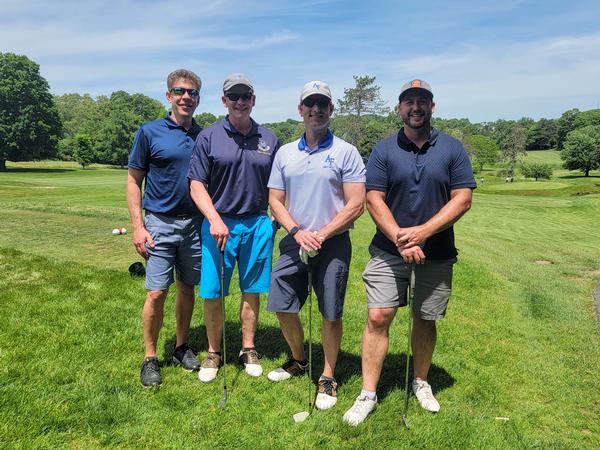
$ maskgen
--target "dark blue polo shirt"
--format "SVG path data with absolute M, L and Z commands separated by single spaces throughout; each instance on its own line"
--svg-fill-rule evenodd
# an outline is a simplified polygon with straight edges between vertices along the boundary
M 459 188 L 477 188 L 469 158 L 462 144 L 456 139 L 434 128 L 429 139 L 423 146 L 421 150 L 406 137 L 403 130 L 379 142 L 375 147 L 369 158 L 366 171 L 366 189 L 385 192 L 385 202 L 390 209 L 399 227 L 409 227 L 423 224 L 436 214 L 450 199 L 450 191 Z M 430 237 L 422 248 L 427 258 L 433 260 L 454 258 L 457 254 L 454 244 L 453 228 L 451 227 Z M 378 229 L 371 244 L 391 254 L 398 254 L 396 246 Z
M 206 184 L 215 209 L 222 215 L 233 217 L 245 217 L 254 215 L 267 211 L 268 201 L 268 192 L 267 185 L 275 153 L 279 148 L 279 141 L 273 132 L 252 120 L 252 128 L 248 135 L 243 135 L 234 128 L 227 117 L 207 128 L 198 135 L 190 164 L 188 177 Z
M 200 213 L 190 197 L 187 174 L 195 140 L 202 129 L 194 120 L 191 128 L 186 131 L 182 126 L 178 125 L 168 115 L 164 118 L 143 124 L 137 132 L 129 159 L 128 167 L 146 172 L 143 201 L 143 209 L 152 212 L 173 215 L 187 214 L 192 215 Z

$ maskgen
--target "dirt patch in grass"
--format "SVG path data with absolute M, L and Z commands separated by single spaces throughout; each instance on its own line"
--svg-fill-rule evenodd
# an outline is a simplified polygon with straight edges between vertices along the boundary
M 552 261 L 546 260 L 537 260 L 536 259 L 535 264 L 542 265 L 552 265 L 553 263 Z

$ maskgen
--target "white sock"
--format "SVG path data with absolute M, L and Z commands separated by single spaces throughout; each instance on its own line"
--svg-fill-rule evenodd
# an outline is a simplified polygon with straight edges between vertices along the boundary
M 365 396 L 365 395 L 371 400 L 375 400 L 376 396 L 376 392 L 363 389 L 362 388 L 360 396 Z

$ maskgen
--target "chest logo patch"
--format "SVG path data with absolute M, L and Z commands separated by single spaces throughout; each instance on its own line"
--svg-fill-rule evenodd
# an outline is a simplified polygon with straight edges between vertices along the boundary
M 328 155 L 324 161 L 323 166 L 325 168 L 334 168 L 335 160 L 334 156 Z
M 270 146 L 263 140 L 265 139 L 260 138 L 258 142 L 257 149 L 258 152 L 260 153 L 269 155 L 270 153 Z

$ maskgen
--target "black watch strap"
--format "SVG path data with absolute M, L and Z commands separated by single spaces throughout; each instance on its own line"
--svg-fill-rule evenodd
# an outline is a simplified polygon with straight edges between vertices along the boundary
M 301 229 L 297 226 L 295 226 L 291 228 L 289 232 L 290 235 L 293 236 Z

